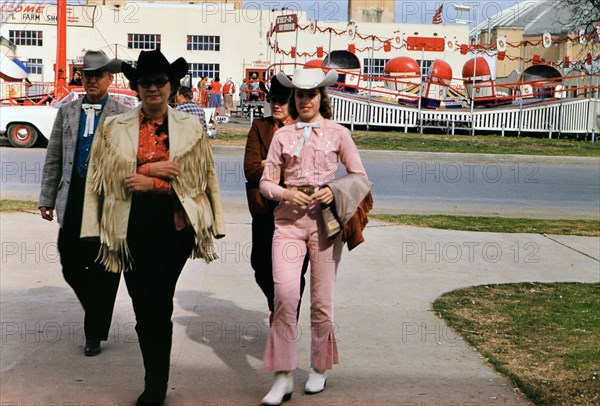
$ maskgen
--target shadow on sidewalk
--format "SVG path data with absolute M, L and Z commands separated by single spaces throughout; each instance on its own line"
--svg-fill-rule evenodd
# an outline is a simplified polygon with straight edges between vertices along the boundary
M 250 364 L 249 358 L 261 361 L 269 331 L 268 324 L 264 322 L 268 317 L 268 313 L 241 308 L 231 300 L 216 298 L 213 294 L 199 291 L 183 290 L 176 293 L 175 302 L 183 309 L 193 313 L 195 315 L 174 317 L 173 322 L 186 327 L 186 334 L 191 340 L 202 345 L 210 347 L 223 363 L 238 375 L 249 376 L 256 374 L 256 368 Z

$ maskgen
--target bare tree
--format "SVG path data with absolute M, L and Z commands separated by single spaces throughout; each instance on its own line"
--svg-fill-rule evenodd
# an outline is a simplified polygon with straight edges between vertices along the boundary
M 596 30 L 595 24 L 600 24 L 600 0 L 561 0 L 561 4 L 565 6 L 572 14 L 572 22 L 570 25 L 574 27 L 578 27 L 584 29 L 586 34 L 593 34 Z

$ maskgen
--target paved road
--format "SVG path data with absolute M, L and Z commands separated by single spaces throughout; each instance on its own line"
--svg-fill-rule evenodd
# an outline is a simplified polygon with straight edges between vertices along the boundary
M 543 157 L 506 155 L 487 155 L 362 151 L 361 155 L 370 178 L 374 183 L 375 211 L 382 213 L 459 214 L 492 215 L 514 217 L 549 218 L 572 218 L 591 219 L 600 217 L 600 158 Z M 28 149 L 0 148 L 1 170 L 0 197 L 5 198 L 29 199 L 36 200 L 39 192 L 45 149 Z M 215 146 L 214 153 L 223 197 L 233 204 L 241 206 L 245 205 L 245 197 L 242 148 Z

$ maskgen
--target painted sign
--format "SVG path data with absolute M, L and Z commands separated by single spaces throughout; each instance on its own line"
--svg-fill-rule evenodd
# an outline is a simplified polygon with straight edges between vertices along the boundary
M 256 60 L 251 63 L 252 68 L 263 69 L 269 68 L 268 67 L 270 63 L 269 62 L 269 61 Z
M 280 33 L 283 32 L 293 32 L 296 30 L 298 23 L 298 18 L 296 14 L 289 15 L 285 15 L 277 17 L 275 21 L 274 32 Z
M 445 47 L 445 39 L 436 37 L 407 37 L 406 40 L 407 50 L 412 51 L 421 51 L 440 52 L 444 51 Z
M 56 4 L 39 4 L 8 2 L 0 3 L 0 22 L 3 24 L 28 24 L 51 25 L 56 25 L 58 9 Z M 67 5 L 67 26 L 92 28 L 94 26 L 96 6 L 90 6 Z

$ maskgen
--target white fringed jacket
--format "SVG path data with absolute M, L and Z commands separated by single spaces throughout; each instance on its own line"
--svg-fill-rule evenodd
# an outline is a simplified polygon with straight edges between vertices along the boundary
M 126 239 L 132 194 L 126 189 L 124 181 L 127 174 L 136 172 L 139 135 L 139 121 L 141 106 L 126 113 L 108 118 L 99 129 L 92 146 L 87 178 L 81 234 L 81 238 L 99 237 L 101 246 L 98 258 L 108 271 L 117 272 L 132 270 L 133 265 Z M 173 189 L 180 201 L 195 232 L 196 243 L 191 258 L 203 258 L 207 263 L 218 258 L 214 251 L 212 237 L 221 238 L 225 236 L 224 220 L 215 168 L 210 147 L 198 117 L 168 108 L 169 159 L 180 164 L 180 173 L 171 183 Z

